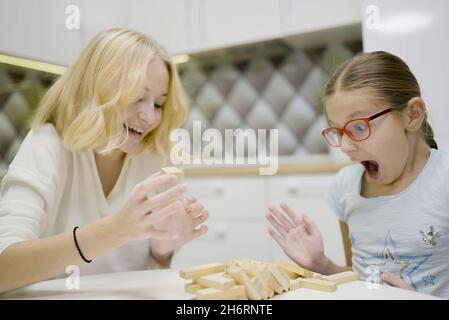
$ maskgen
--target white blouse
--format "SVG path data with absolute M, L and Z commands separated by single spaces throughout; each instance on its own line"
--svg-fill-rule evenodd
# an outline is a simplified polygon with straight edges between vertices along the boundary
M 93 151 L 85 152 L 73 152 L 63 147 L 60 138 L 52 125 L 48 124 L 37 129 L 33 129 L 28 133 L 2 181 L 0 189 L 0 254 L 10 245 L 20 241 L 43 238 L 72 230 L 76 226 L 80 226 L 90 223 L 107 215 L 115 213 L 123 206 L 132 188 L 137 184 L 166 165 L 167 161 L 163 157 L 153 155 L 149 151 L 136 155 L 127 155 L 117 182 L 107 197 L 105 197 L 97 169 Z M 92 263 L 80 265 L 80 275 L 137 270 L 162 267 L 150 256 L 150 239 L 130 242 L 94 259 Z

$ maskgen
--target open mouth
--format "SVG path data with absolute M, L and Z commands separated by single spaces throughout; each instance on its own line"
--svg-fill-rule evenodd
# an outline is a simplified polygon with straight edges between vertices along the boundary
M 123 124 L 125 129 L 128 131 L 129 135 L 133 136 L 134 137 L 141 137 L 143 133 L 143 130 L 137 128 L 131 125 L 129 125 Z
M 378 178 L 380 173 L 379 166 L 378 162 L 369 160 L 365 161 L 363 161 L 360 163 L 364 166 L 365 170 L 371 179 L 376 179 Z

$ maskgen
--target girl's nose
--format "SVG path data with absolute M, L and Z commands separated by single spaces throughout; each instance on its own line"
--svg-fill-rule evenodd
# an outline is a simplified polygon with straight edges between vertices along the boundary
M 149 124 L 151 124 L 155 121 L 156 117 L 156 109 L 153 102 L 149 102 L 144 108 L 142 108 L 139 113 L 139 118 L 143 121 Z
M 352 152 L 355 151 L 355 143 L 357 143 L 345 134 L 343 134 L 343 135 L 341 138 L 341 150 L 347 155 Z

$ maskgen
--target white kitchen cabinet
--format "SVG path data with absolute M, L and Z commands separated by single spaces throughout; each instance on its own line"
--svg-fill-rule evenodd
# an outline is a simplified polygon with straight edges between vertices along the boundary
M 122 0 L 96 0 L 86 2 L 86 9 L 83 14 L 83 27 L 85 31 L 85 43 L 96 34 L 101 31 L 113 27 L 122 27 L 127 28 L 141 32 L 153 38 L 165 48 L 170 54 L 174 54 L 185 51 L 187 44 L 187 36 L 185 8 L 185 0 L 153 0 L 149 1 L 135 0 L 129 0 L 125 2 Z
M 230 259 L 252 259 L 264 261 L 268 261 L 268 248 L 270 239 L 268 237 L 266 223 L 262 220 L 255 221 L 247 220 L 237 221 L 231 222 L 226 220 L 216 219 L 212 214 L 208 224 L 209 232 L 205 235 L 190 242 L 181 248 L 174 257 L 172 263 L 172 268 L 179 268 L 215 262 L 223 262 Z
M 361 0 L 342 0 L 338 1 L 312 0 L 151 0 L 97 0 L 93 1 L 81 0 L 42 0 L 38 1 L 18 0 L 1 0 L 0 5 L 0 51 L 17 56 L 65 65 L 71 64 L 82 49 L 93 36 L 102 30 L 113 27 L 123 27 L 140 31 L 153 37 L 171 54 L 191 53 L 295 35 L 353 24 L 361 21 Z M 66 9 L 70 4 L 79 7 L 80 21 L 80 30 L 69 30 L 65 23 L 68 16 Z
M 267 198 L 264 178 L 260 176 L 242 177 L 225 177 L 218 176 L 214 177 L 204 177 L 186 178 L 186 183 L 188 186 L 188 193 L 198 198 L 207 208 L 212 216 L 234 221 L 236 220 L 257 219 L 264 219 Z
M 192 241 L 183 247 L 175 256 L 172 266 L 179 267 L 226 260 L 233 258 L 241 258 L 263 260 L 268 260 L 268 248 L 269 236 L 267 232 L 267 224 L 264 218 L 266 207 L 266 187 L 264 178 L 259 176 L 249 177 L 227 177 L 216 176 L 212 177 L 187 177 L 184 182 L 188 187 L 188 194 L 196 197 L 209 211 L 210 217 L 206 224 L 209 229 L 207 234 Z
M 0 52 L 16 56 L 64 65 L 73 61 L 79 53 L 83 42 L 82 30 L 70 29 L 66 27 L 66 21 L 67 15 L 65 9 L 71 4 L 76 3 L 80 9 L 81 13 L 83 12 L 84 0 L 70 1 L 72 0 L 42 0 L 38 1 L 18 0 L 2 0 L 0 3 Z
M 360 24 L 362 17 L 362 0 L 341 0 L 337 1 L 319 0 L 277 0 L 280 5 L 280 25 L 282 37 L 294 34 L 300 34 L 355 24 Z
M 191 32 L 189 51 L 199 51 L 232 46 L 274 38 L 280 36 L 280 28 L 279 11 L 280 9 L 279 0 L 229 0 L 225 1 L 219 0 L 185 0 L 187 4 L 188 15 L 192 18 L 189 23 L 189 27 Z
M 20 0 L 1 0 L 0 5 L 0 51 L 11 55 L 64 65 L 71 65 L 82 49 L 92 37 L 102 30 L 115 27 L 122 27 L 136 30 L 151 36 L 156 40 L 171 54 L 187 51 L 187 44 L 186 13 L 184 9 L 184 0 L 153 0 L 149 1 L 137 0 L 97 0 L 93 1 L 79 0 L 42 0 L 38 1 Z M 78 29 L 69 29 L 66 25 L 66 19 L 71 15 L 65 11 L 71 4 L 79 9 L 80 24 Z

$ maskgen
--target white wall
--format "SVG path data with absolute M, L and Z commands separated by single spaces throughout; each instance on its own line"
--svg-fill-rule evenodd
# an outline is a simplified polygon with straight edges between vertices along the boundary
M 447 16 L 449 12 L 449 0 L 434 0 L 430 1 L 418 0 L 364 0 L 363 39 L 365 52 L 380 50 L 388 51 L 399 56 L 406 61 L 417 78 L 420 84 L 423 97 L 426 101 L 435 135 L 439 148 L 449 150 L 449 106 L 446 94 L 449 88 L 449 20 Z

